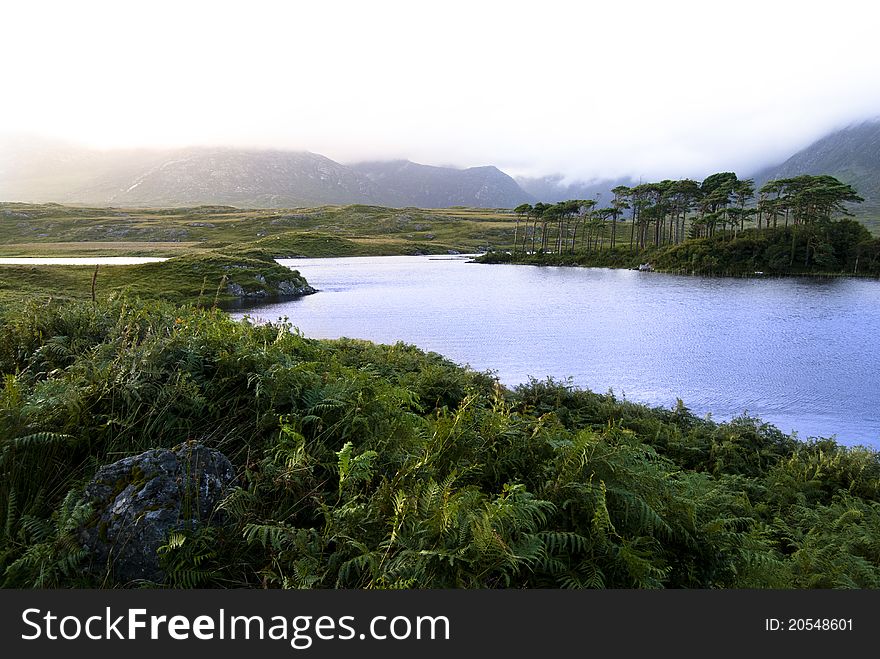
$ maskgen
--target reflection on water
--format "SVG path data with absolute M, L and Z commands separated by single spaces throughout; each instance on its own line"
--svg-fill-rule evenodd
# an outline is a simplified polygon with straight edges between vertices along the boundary
M 285 316 L 306 335 L 319 338 L 356 337 L 386 343 L 406 341 L 482 370 L 493 369 L 504 383 L 513 385 L 534 377 L 571 378 L 576 385 L 659 406 L 672 406 L 679 396 L 693 411 L 723 419 L 746 412 L 808 437 L 837 435 L 840 442 L 880 445 L 880 388 L 875 377 L 880 360 L 880 282 L 842 279 L 712 279 L 620 270 L 471 264 L 463 260 L 420 257 L 375 257 L 367 258 L 281 260 L 301 272 L 320 293 L 275 305 L 263 304 L 233 315 L 271 321 Z

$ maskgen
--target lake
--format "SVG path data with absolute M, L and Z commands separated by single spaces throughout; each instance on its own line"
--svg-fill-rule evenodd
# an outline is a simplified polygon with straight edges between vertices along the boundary
M 481 370 L 492 369 L 507 386 L 549 376 L 600 392 L 611 391 L 630 400 L 669 408 L 680 398 L 694 412 L 721 420 L 746 412 L 802 437 L 835 435 L 840 443 L 880 446 L 880 387 L 876 378 L 880 359 L 880 282 L 873 280 L 796 278 L 768 279 L 701 278 L 624 270 L 472 264 L 461 258 L 419 257 L 373 257 L 281 260 L 282 264 L 299 270 L 320 293 L 280 304 L 258 306 L 232 314 L 269 322 L 285 316 L 307 336 L 319 338 L 356 337 L 384 343 L 405 341 Z

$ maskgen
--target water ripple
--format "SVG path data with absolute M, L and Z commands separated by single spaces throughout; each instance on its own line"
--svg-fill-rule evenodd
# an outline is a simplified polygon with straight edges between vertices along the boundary
M 620 270 L 476 265 L 457 260 L 434 260 L 423 257 L 377 257 L 340 259 L 298 259 L 281 262 L 299 270 L 321 293 L 288 303 L 250 309 L 248 315 L 268 321 L 285 315 L 308 336 L 327 338 L 348 336 L 388 343 L 402 340 L 481 369 L 493 369 L 505 384 L 517 384 L 531 377 L 572 378 L 575 384 L 598 391 L 613 390 L 631 400 L 671 407 L 679 397 L 695 412 L 723 420 L 747 411 L 803 437 L 836 435 L 841 442 L 880 445 L 880 394 L 876 374 L 880 359 L 880 282 L 858 280 L 697 278 Z

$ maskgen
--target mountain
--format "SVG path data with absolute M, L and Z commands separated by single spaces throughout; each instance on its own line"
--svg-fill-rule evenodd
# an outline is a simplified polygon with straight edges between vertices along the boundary
M 620 185 L 635 186 L 639 182 L 628 178 L 610 179 L 595 179 L 587 182 L 581 181 L 565 184 L 563 174 L 542 177 L 517 177 L 516 181 L 523 190 L 538 200 L 547 203 L 552 203 L 572 199 L 597 199 L 599 207 L 609 205 L 613 196 L 612 189 Z
M 393 206 L 415 206 L 425 208 L 440 208 L 460 205 L 487 208 L 511 208 L 523 203 L 536 201 L 528 193 L 524 192 L 514 179 L 493 166 L 474 167 L 466 169 L 457 169 L 423 165 L 404 160 L 365 162 L 352 165 L 353 170 L 365 176 L 383 191 L 382 204 Z
M 0 198 L 5 200 L 124 206 L 179 206 L 209 204 L 222 204 L 249 207 L 277 207 L 328 204 L 377 203 L 380 193 L 367 178 L 334 161 L 313 153 L 288 151 L 196 148 L 169 150 L 97 151 L 40 141 L 7 140 L 0 147 Z
M 212 204 L 264 208 L 327 204 L 376 203 L 380 193 L 368 179 L 325 157 L 306 152 L 262 151 L 224 149 L 188 149 L 167 154 L 161 161 L 143 169 L 134 176 L 110 177 L 95 181 L 71 194 L 71 202 L 90 203 L 96 199 L 105 199 L 109 206 L 180 206 Z
M 0 201 L 50 202 L 104 206 L 185 206 L 218 204 L 254 208 L 290 207 L 358 203 L 383 206 L 437 208 L 460 206 L 491 208 L 512 208 L 522 203 L 553 202 L 569 199 L 598 199 L 599 206 L 608 206 L 613 196 L 611 190 L 618 185 L 637 185 L 632 179 L 600 179 L 565 184 L 563 175 L 514 179 L 493 166 L 460 169 L 423 165 L 404 160 L 341 164 L 316 153 L 292 151 L 222 148 L 198 148 L 155 150 L 94 150 L 52 140 L 0 136 Z M 848 127 L 826 136 L 797 153 L 783 163 L 752 174 L 759 186 L 768 180 L 806 174 L 831 174 L 854 186 L 867 201 L 853 208 L 863 218 L 880 218 L 880 119 Z
M 406 161 L 378 162 L 347 166 L 311 152 L 222 148 L 194 148 L 170 150 L 136 150 L 96 151 L 47 140 L 7 138 L 0 141 L 0 200 L 84 204 L 102 206 L 185 206 L 215 204 L 257 208 L 287 207 L 357 203 L 392 206 L 442 207 L 459 206 L 510 208 L 531 199 L 510 177 L 494 167 L 476 167 L 462 170 L 421 165 Z
M 854 205 L 852 210 L 859 215 L 880 215 L 880 120 L 873 120 L 845 128 L 829 134 L 798 152 L 781 164 L 763 170 L 753 175 L 759 187 L 770 180 L 797 176 L 803 174 L 830 174 L 853 186 L 865 200 L 863 204 Z
M 158 152 L 127 150 L 106 151 L 90 150 L 63 142 L 29 137 L 0 137 L 0 199 L 14 201 L 55 202 L 72 202 L 77 190 L 104 180 L 112 188 L 111 181 L 117 180 L 119 185 L 161 162 L 166 154 Z M 106 201 L 105 197 L 93 201 Z

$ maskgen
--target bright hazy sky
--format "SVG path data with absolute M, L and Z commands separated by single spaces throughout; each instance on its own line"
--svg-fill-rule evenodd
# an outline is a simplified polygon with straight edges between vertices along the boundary
M 877 54 L 878 4 L 869 1 L 745 0 L 724 3 L 686 0 L 579 2 L 573 0 L 401 2 L 381 0 L 240 1 L 61 2 L 0 0 L 0 131 L 34 133 L 103 148 L 205 144 L 305 149 L 345 162 L 366 159 L 407 158 L 424 163 L 463 166 L 494 164 L 511 174 L 565 173 L 571 179 L 626 175 L 653 177 L 703 176 L 717 170 L 745 171 L 782 158 L 835 127 L 880 115 L 880 71 Z

